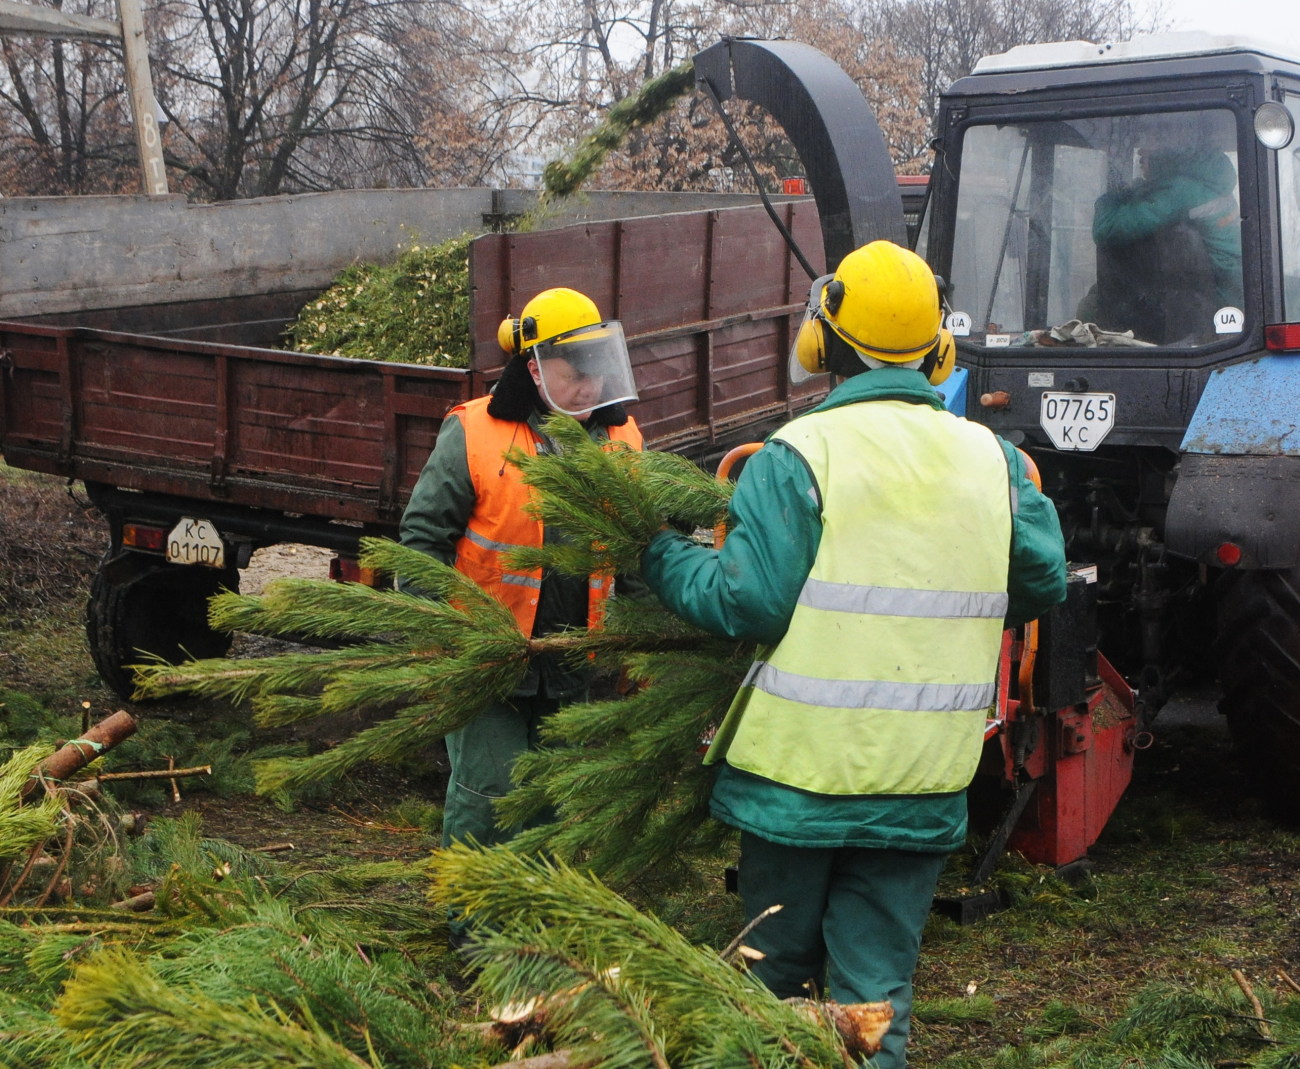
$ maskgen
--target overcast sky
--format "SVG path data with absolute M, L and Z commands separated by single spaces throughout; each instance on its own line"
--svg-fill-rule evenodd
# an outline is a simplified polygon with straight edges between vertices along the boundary
M 1176 29 L 1201 30 L 1218 34 L 1242 35 L 1279 43 L 1287 42 L 1300 50 L 1300 5 L 1291 0 L 1164 0 L 1163 9 Z

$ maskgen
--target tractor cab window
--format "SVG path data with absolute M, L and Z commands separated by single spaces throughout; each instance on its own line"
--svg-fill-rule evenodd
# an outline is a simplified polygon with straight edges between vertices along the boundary
M 963 141 L 949 298 L 953 333 L 990 348 L 1027 346 L 1188 347 L 1212 344 L 1244 329 L 1240 224 L 1235 123 L 1228 110 L 1041 121 L 1018 125 L 970 127 Z
M 1292 143 L 1277 153 L 1279 201 L 1280 243 L 1283 278 L 1283 321 L 1288 322 L 1300 322 L 1300 139 L 1293 139 Z M 1300 129 L 1300 96 L 1287 94 L 1285 104 Z

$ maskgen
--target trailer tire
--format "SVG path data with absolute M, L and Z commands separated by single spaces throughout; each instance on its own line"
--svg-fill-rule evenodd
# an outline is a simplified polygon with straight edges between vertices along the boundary
M 1282 571 L 1254 571 L 1224 574 L 1217 585 L 1218 615 L 1215 654 L 1222 691 L 1219 709 L 1226 717 L 1239 758 L 1264 797 L 1272 816 L 1288 824 L 1300 824 L 1300 795 L 1295 786 L 1300 767 L 1300 567 Z
M 86 632 L 92 658 L 103 680 L 121 697 L 131 700 L 135 687 L 129 666 L 156 657 L 173 664 L 192 658 L 223 657 L 230 649 L 231 636 L 211 629 L 207 621 L 207 599 L 222 590 L 239 591 L 239 570 L 175 565 L 141 553 L 128 553 L 104 558 L 93 578 L 86 611 Z

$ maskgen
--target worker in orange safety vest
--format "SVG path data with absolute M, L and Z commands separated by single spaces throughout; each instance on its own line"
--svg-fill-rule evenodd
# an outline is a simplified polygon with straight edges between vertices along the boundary
M 528 301 L 518 318 L 506 318 L 498 332 L 499 342 L 511 357 L 492 393 L 453 408 L 442 424 L 435 447 L 418 480 L 400 524 L 400 541 L 455 567 L 507 605 L 524 634 L 532 637 L 570 628 L 596 626 L 614 581 L 608 576 L 576 577 L 512 566 L 507 556 L 518 547 L 539 547 L 556 536 L 526 509 L 534 493 L 505 455 L 515 448 L 530 456 L 555 450 L 540 423 L 551 412 L 565 413 L 583 423 L 593 440 L 615 441 L 640 450 L 643 437 L 623 405 L 637 396 L 621 324 L 602 320 L 595 302 L 576 290 L 553 287 Z M 586 697 L 588 673 L 557 657 L 541 655 L 533 658 L 525 678 L 509 699 L 490 703 L 473 721 L 446 737 L 452 772 L 444 810 L 443 845 L 471 838 L 484 846 L 509 839 L 512 832 L 497 826 L 492 802 L 509 791 L 511 767 L 519 753 L 537 746 L 539 725 L 563 704 Z

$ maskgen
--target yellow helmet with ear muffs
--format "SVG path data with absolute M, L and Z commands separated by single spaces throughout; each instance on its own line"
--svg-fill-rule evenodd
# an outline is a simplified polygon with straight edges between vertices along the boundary
M 823 318 L 834 332 L 858 352 L 888 363 L 905 363 L 923 356 L 939 341 L 941 314 L 938 289 L 934 273 L 920 256 L 894 243 L 882 240 L 872 242 L 844 256 L 832 281 L 823 290 L 822 306 Z
M 544 290 L 531 299 L 524 307 L 519 318 L 505 318 L 498 327 L 498 341 L 502 349 L 509 353 L 518 354 L 540 342 L 545 342 L 582 327 L 592 326 L 601 322 L 601 316 L 595 302 L 578 291 L 563 287 Z
M 934 353 L 932 382 L 942 382 L 951 372 L 956 351 L 950 334 L 940 329 L 941 315 L 937 278 L 922 258 L 901 246 L 882 240 L 864 245 L 845 256 L 834 274 L 816 279 L 790 356 L 791 379 L 796 383 L 828 369 L 829 330 L 859 355 L 888 363 L 909 363 Z

